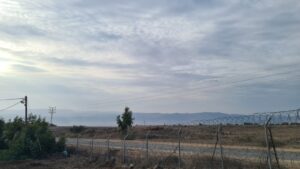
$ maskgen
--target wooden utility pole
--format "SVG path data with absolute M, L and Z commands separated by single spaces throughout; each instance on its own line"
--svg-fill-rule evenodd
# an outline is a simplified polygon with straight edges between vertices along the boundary
M 25 113 L 25 124 L 27 124 L 27 115 L 28 107 L 27 109 L 28 103 L 28 98 L 26 95 L 24 99 Z
M 24 104 L 25 108 L 25 124 L 27 124 L 27 115 L 28 107 L 27 109 L 28 105 L 28 97 L 26 96 L 23 98 L 19 98 L 23 100 L 19 101 L 23 104 Z

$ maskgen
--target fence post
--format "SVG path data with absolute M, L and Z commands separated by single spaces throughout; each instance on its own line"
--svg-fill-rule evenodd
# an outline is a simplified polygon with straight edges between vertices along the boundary
M 268 130 L 269 122 L 271 121 L 271 117 L 269 117 L 269 118 L 266 122 L 264 127 L 265 129 L 265 138 L 267 149 L 267 157 L 268 165 L 269 169 L 272 169 L 272 162 L 270 148 L 269 141 L 268 132 L 267 134 Z
M 273 138 L 271 129 L 269 126 L 268 129 L 271 141 L 274 153 L 276 161 L 276 162 L 278 169 L 280 169 L 279 161 L 276 149 Z
M 181 129 L 183 128 L 180 128 L 178 132 L 178 165 L 179 169 L 181 168 Z
M 127 133 L 123 140 L 123 163 L 126 164 L 126 140 L 128 136 L 128 135 Z
M 299 115 L 300 109 L 297 109 L 299 110 L 295 110 L 297 111 L 296 114 L 296 124 L 297 126 L 300 120 L 300 116 Z
M 110 160 L 110 135 L 108 135 L 107 140 L 107 159 Z
M 99 151 L 99 155 L 102 156 L 102 151 L 101 153 L 102 147 L 101 149 L 102 141 L 98 141 Z M 105 142 L 104 141 L 104 143 L 105 143 Z M 97 146 L 97 143 L 96 144 Z M 97 148 L 96 147 L 96 149 L 97 149 Z
M 211 167 L 214 168 L 213 166 L 213 162 L 216 150 L 218 142 L 219 136 L 218 138 L 219 129 L 217 129 L 216 136 L 216 140 L 215 145 L 213 151 L 213 153 L 211 161 Z
M 91 143 L 91 151 L 90 158 L 92 161 L 93 154 L 94 140 L 93 136 L 92 138 Z
M 79 136 L 77 135 L 76 148 L 76 154 L 78 154 L 79 148 Z
M 222 169 L 224 169 L 224 164 L 223 153 L 222 140 L 222 136 L 221 138 L 222 134 L 222 124 L 219 125 L 219 130 L 218 134 L 219 140 L 218 138 L 220 147 L 221 155 L 221 165 Z
M 219 143 L 221 154 L 221 168 L 224 169 L 224 164 L 223 153 L 223 149 L 221 139 L 220 134 L 222 131 L 222 126 L 220 123 L 217 129 L 216 136 L 216 141 L 213 152 L 211 163 L 211 167 L 214 168 L 213 162 L 217 147 L 218 143 Z
M 149 146 L 148 142 L 150 131 L 148 131 L 146 135 L 146 156 L 147 162 L 149 159 Z

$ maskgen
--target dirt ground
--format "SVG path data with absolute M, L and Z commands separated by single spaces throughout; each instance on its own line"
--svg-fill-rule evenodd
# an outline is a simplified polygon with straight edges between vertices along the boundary
M 66 158 L 62 158 L 50 157 L 49 159 L 41 160 L 26 160 L 22 161 L 4 162 L 0 162 L 0 168 L 3 169 L 95 169 L 99 169 L 100 167 L 104 169 L 110 167 L 101 167 L 101 165 L 97 165 L 97 163 L 90 163 L 87 157 L 78 157 L 72 156 L 74 157 Z
M 104 157 L 95 155 L 91 158 L 88 154 L 84 153 L 83 154 L 75 155 L 75 154 L 68 158 L 56 155 L 43 160 L 28 160 L 8 162 L 0 162 L 0 168 L 3 169 L 132 169 L 173 169 L 178 167 L 178 160 L 177 156 L 167 156 L 163 159 L 158 160 L 155 156 L 150 157 L 147 162 L 142 160 L 138 156 L 128 162 L 128 164 L 123 164 L 121 156 L 116 155 L 111 157 L 111 160 L 108 160 Z M 217 168 L 221 168 L 220 163 L 221 165 L 220 159 L 214 159 L 212 164 L 211 161 L 211 157 L 203 157 L 193 156 L 182 162 L 182 169 L 200 169 Z M 244 161 L 224 158 L 224 165 L 225 169 L 267 169 L 267 166 L 265 162 L 258 162 Z M 281 166 L 282 169 L 300 169 L 295 164 L 294 167 L 286 167 L 282 165 Z M 273 163 L 274 169 L 277 169 L 276 165 Z
M 134 169 L 153 169 L 172 169 L 177 167 L 178 159 L 176 155 L 166 157 L 165 155 L 152 155 L 147 162 L 145 158 L 141 158 L 141 154 L 135 153 L 131 154 L 131 159 L 128 159 L 127 165 L 123 165 L 122 153 L 120 150 L 116 150 L 112 155 L 110 160 L 107 159 L 106 152 L 99 153 L 95 152 L 92 156 L 84 150 L 76 155 L 72 153 L 69 158 L 66 158 L 61 155 L 55 155 L 46 159 L 38 160 L 30 160 L 6 162 L 0 162 L 0 169 L 129 169 L 131 163 Z M 135 126 L 130 130 L 132 140 L 144 140 L 147 132 L 149 132 L 149 139 L 153 141 L 168 141 L 168 142 L 176 140 L 179 128 L 182 128 L 182 142 L 193 143 L 214 143 L 215 141 L 217 127 L 207 126 Z M 222 138 L 223 144 L 227 145 L 244 146 L 264 146 L 264 128 L 261 126 L 223 126 Z M 51 127 L 52 130 L 56 136 L 91 138 L 106 138 L 109 134 L 111 139 L 119 139 L 123 137 L 116 127 L 85 127 L 83 131 L 79 133 L 73 133 L 69 130 L 73 127 Z M 285 148 L 300 148 L 300 126 L 272 126 L 273 137 L 278 147 Z M 225 168 L 232 169 L 254 169 L 256 168 L 263 169 L 267 168 L 265 160 L 253 162 L 254 161 L 245 161 L 230 159 L 224 159 Z M 200 157 L 194 156 L 186 159 L 182 162 L 183 168 L 192 168 L 203 169 L 212 168 L 211 157 Z M 286 164 L 282 163 L 280 168 L 299 169 L 300 165 L 288 162 Z M 220 168 L 220 159 L 215 159 L 213 168 Z
M 146 133 L 150 132 L 149 133 L 149 139 L 153 141 L 166 141 L 171 142 L 177 140 L 179 128 L 182 128 L 181 133 L 182 142 L 193 143 L 212 144 L 215 142 L 217 127 L 215 126 L 135 126 L 130 130 L 128 139 L 135 140 L 144 140 L 146 137 Z M 223 126 L 222 137 L 222 141 L 224 145 L 249 146 L 265 146 L 265 137 L 264 130 L 263 126 L 234 126 L 230 125 L 228 126 Z M 87 138 L 99 138 L 106 139 L 108 136 L 112 139 L 122 139 L 124 135 L 119 132 L 118 128 L 114 127 L 86 127 L 82 132 L 78 133 L 73 133 L 69 130 L 73 127 L 53 127 L 52 129 L 56 136 L 74 137 Z M 283 125 L 279 126 L 272 126 L 272 132 L 274 139 L 275 143 L 277 147 L 286 148 L 293 148 L 300 149 L 300 125 Z

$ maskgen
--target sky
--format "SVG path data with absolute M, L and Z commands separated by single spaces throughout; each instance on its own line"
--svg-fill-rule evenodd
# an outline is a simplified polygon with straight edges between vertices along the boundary
M 56 106 L 58 113 L 61 109 L 108 111 L 122 111 L 127 105 L 135 112 L 201 112 L 206 111 L 236 113 L 248 113 L 294 109 L 300 108 L 300 19 L 299 15 L 300 7 L 298 0 L 153 0 L 49 0 L 45 1 L 35 0 L 0 0 L 0 99 L 29 96 L 29 109 L 46 109 L 50 106 Z M 0 109 L 17 101 L 0 101 Z M 20 109 L 24 107 L 19 104 L 14 109 Z

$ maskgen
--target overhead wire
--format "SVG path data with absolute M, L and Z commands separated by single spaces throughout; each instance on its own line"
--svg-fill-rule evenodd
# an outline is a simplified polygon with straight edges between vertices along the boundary
M 221 84 L 217 86 L 196 87 L 186 90 L 182 91 L 172 91 L 166 92 L 163 94 L 158 95 L 158 94 L 153 95 L 139 96 L 134 97 L 130 98 L 115 100 L 110 100 L 98 103 L 94 105 L 103 105 L 107 104 L 110 105 L 115 104 L 126 103 L 137 100 L 140 101 L 150 100 L 163 97 L 168 97 L 170 96 L 182 94 L 185 95 L 190 92 L 194 92 L 191 94 L 195 95 L 197 91 L 201 91 L 209 89 L 213 89 L 215 88 L 227 86 L 227 87 L 232 85 L 239 84 L 246 82 L 252 81 L 253 80 L 262 79 L 270 77 L 272 77 L 280 75 L 289 74 L 295 72 L 299 72 L 299 69 L 296 69 L 288 71 L 270 74 L 258 76 L 251 78 L 239 80 Z
M 257 79 L 265 78 L 269 77 L 276 76 L 284 74 L 287 74 L 295 72 L 299 72 L 300 70 L 300 69 L 294 69 L 294 70 L 282 72 L 279 72 L 271 74 L 257 76 L 252 78 L 239 80 L 235 81 L 233 81 L 233 83 L 237 82 L 238 83 L 245 82 Z M 127 96 L 126 100 L 133 98 L 148 97 L 149 95 L 145 96 L 133 96 L 128 98 Z M 202 89 L 202 87 L 196 86 L 197 87 L 193 87 L 187 90 L 201 89 Z M 109 102 L 114 100 L 108 99 L 103 99 L 99 101 L 104 102 Z M 202 84 L 206 82 L 209 82 L 207 81 L 201 81 L 201 83 L 194 84 L 192 85 L 197 85 Z M 164 93 L 172 93 L 177 91 L 172 90 Z M 212 79 L 209 81 L 218 80 L 219 82 L 219 79 Z M 228 77 L 223 77 L 224 79 L 228 79 Z M 160 94 L 162 93 L 160 92 L 159 92 Z M 151 96 L 154 94 L 150 95 Z M 122 98 L 121 100 L 123 100 Z
M 0 111 L 4 111 L 9 109 L 21 103 L 22 102 L 19 102 L 15 103 L 5 108 L 1 109 L 0 110 Z
M 23 98 L 2 98 L 4 99 L 0 99 L 0 101 L 7 101 L 18 100 L 25 99 Z

